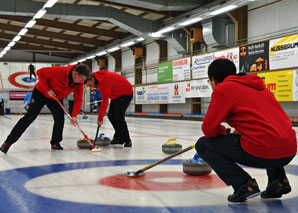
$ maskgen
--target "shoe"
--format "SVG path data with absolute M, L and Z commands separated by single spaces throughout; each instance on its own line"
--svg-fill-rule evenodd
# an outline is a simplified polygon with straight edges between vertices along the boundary
M 261 193 L 261 197 L 264 198 L 278 198 L 282 197 L 283 194 L 289 194 L 287 193 L 291 192 L 291 187 L 287 178 L 288 177 L 284 177 L 281 181 L 280 179 L 275 180 L 268 184 L 269 185 L 265 188 L 267 189 Z
M 125 142 L 124 145 L 124 147 L 132 147 L 132 142 L 130 140 L 129 142 Z
M 57 144 L 53 144 L 51 145 L 51 149 L 56 150 L 63 150 L 63 148 L 59 143 Z
M 4 142 L 0 148 L 1 151 L 6 154 L 10 147 L 12 145 Z
M 235 190 L 234 194 L 228 196 L 228 201 L 231 202 L 243 202 L 250 198 L 252 198 L 259 195 L 260 193 L 260 191 L 257 183 L 255 179 L 250 179 L 252 180 L 248 180 L 246 184 L 240 186 L 240 187 L 236 192 Z
M 123 145 L 125 143 L 123 142 L 118 139 L 112 139 L 110 143 L 112 145 L 119 144 Z

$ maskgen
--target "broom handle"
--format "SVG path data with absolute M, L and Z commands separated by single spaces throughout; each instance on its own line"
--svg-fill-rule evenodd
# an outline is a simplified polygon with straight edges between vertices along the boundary
M 78 124 L 77 122 L 76 125 L 80 131 L 86 139 L 90 144 L 92 147 L 93 148 L 95 148 L 95 146 L 85 133 L 83 131 Z M 55 97 L 54 98 L 58 103 L 63 110 L 69 118 L 71 121 L 72 117 L 70 115 L 66 110 L 60 101 Z
M 152 164 L 145 167 L 137 171 L 136 170 L 136 174 L 141 173 L 139 172 L 143 172 L 151 168 L 168 160 L 177 156 L 194 148 L 195 146 L 195 144 L 192 145 L 184 149 L 169 156 Z
M 97 129 L 95 139 L 94 138 L 94 142 L 95 144 L 97 139 L 100 126 L 99 124 L 97 127 Z

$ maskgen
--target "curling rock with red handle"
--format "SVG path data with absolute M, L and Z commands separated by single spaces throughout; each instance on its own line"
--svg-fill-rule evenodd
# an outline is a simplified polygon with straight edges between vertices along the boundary
M 78 139 L 77 144 L 78 148 L 83 149 L 92 149 L 93 148 L 90 144 L 86 138 L 83 138 L 79 140 Z M 91 141 L 92 142 L 93 142 L 92 138 Z
M 194 158 L 189 160 L 184 161 L 183 166 L 183 172 L 189 175 L 195 176 L 206 175 L 211 173 L 212 172 L 212 168 L 203 160 L 199 158 L 198 154 L 196 153 L 194 156 Z
M 174 139 L 169 139 L 166 143 L 162 145 L 162 152 L 166 153 L 167 154 L 173 154 L 177 152 L 182 150 L 182 145 L 176 142 L 172 142 L 172 141 L 176 141 L 176 139 L 172 138 Z
M 108 137 L 104 137 L 104 134 L 103 133 L 101 134 L 100 135 L 97 139 L 96 142 L 96 146 L 100 146 L 98 147 L 102 146 L 106 146 L 110 145 L 110 139 Z

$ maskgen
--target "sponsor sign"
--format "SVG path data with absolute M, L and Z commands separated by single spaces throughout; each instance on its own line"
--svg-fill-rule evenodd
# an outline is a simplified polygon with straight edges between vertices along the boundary
M 291 70 L 283 70 L 283 71 L 264 73 L 260 73 L 257 75 L 263 78 L 266 88 L 270 90 L 274 95 L 277 100 L 282 102 L 283 101 L 292 101 L 293 97 L 293 91 L 292 93 L 293 85 L 293 71 Z
M 252 72 L 269 70 L 269 41 L 264 41 L 266 42 L 261 42 L 249 45 L 241 46 L 239 47 L 240 55 L 240 72 Z
M 190 98 L 205 97 L 211 97 L 212 91 L 212 89 L 207 79 L 203 79 L 205 80 L 195 80 L 187 82 L 186 81 L 185 96 L 186 98 Z
M 173 81 L 179 81 L 186 80 L 190 80 L 190 58 L 184 58 L 182 59 L 176 60 L 172 62 L 173 72 Z
M 166 62 L 158 64 L 158 83 L 171 82 L 173 81 L 173 75 L 172 66 L 172 62 Z
M 192 77 L 193 79 L 202 78 L 207 78 L 208 76 L 208 67 L 211 63 L 213 60 L 213 53 L 208 53 L 210 54 L 206 54 L 197 56 L 193 56 L 192 59 Z
M 298 34 L 294 35 L 293 35 L 280 38 L 272 40 L 270 40 L 269 53 L 270 70 L 278 69 L 281 69 L 293 67 L 298 67 L 298 59 L 297 61 L 298 55 Z
M 238 73 L 239 71 L 239 47 L 235 48 L 230 49 L 217 52 L 214 52 L 214 60 L 221 58 L 228 59 L 234 62 L 234 63 L 236 67 Z

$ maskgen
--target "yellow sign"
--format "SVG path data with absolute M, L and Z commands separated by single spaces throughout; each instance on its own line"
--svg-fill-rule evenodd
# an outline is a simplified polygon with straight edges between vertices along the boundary
M 266 73 L 259 73 L 258 76 L 262 78 L 263 78 L 265 84 L 267 89 L 268 89 L 274 94 L 276 99 L 279 101 L 292 101 L 292 97 L 293 79 L 293 70 L 284 70 L 282 71 Z

